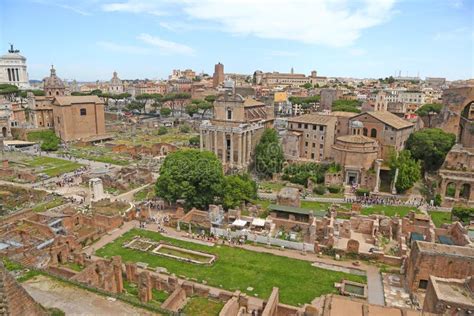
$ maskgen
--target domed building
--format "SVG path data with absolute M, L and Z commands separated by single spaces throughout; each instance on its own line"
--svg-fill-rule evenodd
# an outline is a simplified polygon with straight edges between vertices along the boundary
M 43 79 L 43 83 L 44 87 L 43 88 L 46 96 L 49 97 L 64 96 L 65 94 L 66 89 L 65 85 L 61 79 L 56 75 L 56 71 L 53 66 L 51 66 L 50 75 L 50 76 Z
M 117 71 L 116 73 L 114 70 L 112 80 L 111 78 L 108 90 L 110 94 L 120 94 L 124 92 L 124 89 L 122 81 L 119 77 L 118 79 Z
M 0 57 L 0 84 L 11 84 L 23 89 L 29 88 L 29 82 L 26 62 L 26 58 L 18 53 L 21 52 L 13 48 L 12 44 L 8 53 Z
M 347 185 L 361 185 L 367 187 L 373 187 L 375 184 L 375 173 L 370 171 L 374 166 L 379 154 L 380 147 L 378 142 L 376 139 L 363 135 L 363 130 L 364 126 L 362 122 L 358 121 L 352 121 L 350 125 L 351 133 L 350 135 L 341 136 L 337 138 L 334 145 L 332 146 L 334 161 L 342 167 L 342 173 L 338 176 L 342 182 Z

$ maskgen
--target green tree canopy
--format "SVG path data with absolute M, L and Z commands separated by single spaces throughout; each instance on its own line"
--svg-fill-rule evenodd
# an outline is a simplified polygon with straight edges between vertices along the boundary
M 193 135 L 190 139 L 189 137 L 189 145 L 195 147 L 199 147 L 200 143 L 200 136 L 196 136 L 198 135 L 194 136 Z
M 421 177 L 421 169 L 420 162 L 412 158 L 409 150 L 403 150 L 397 155 L 394 151 L 390 157 L 389 163 L 391 170 L 392 178 L 395 174 L 397 168 L 398 172 L 397 180 L 395 186 L 398 192 L 404 192 L 412 187 Z
M 284 159 L 282 147 L 281 148 L 276 130 L 272 129 L 265 129 L 259 143 L 257 144 L 255 152 L 255 168 L 257 173 L 264 177 L 271 177 L 275 173 L 281 172 Z
M 171 115 L 172 111 L 170 108 L 161 108 L 160 111 L 160 115 L 164 117 L 167 117 Z
M 301 86 L 301 87 L 309 90 L 309 89 L 313 88 L 313 85 L 310 83 L 308 82 L 302 85 Z
M 202 209 L 207 209 L 208 205 L 213 203 L 222 196 L 222 188 L 224 181 L 224 177 L 221 163 L 213 152 L 191 149 L 189 150 L 183 150 L 168 154 L 160 170 L 160 175 L 155 186 L 155 191 L 157 195 L 169 202 L 175 202 L 179 199 L 184 199 L 186 208 L 196 207 Z
M 452 210 L 452 216 L 453 216 L 457 217 L 460 221 L 464 223 L 468 223 L 472 220 L 474 220 L 474 208 L 470 207 L 455 206 Z
M 422 161 L 422 163 L 424 170 L 430 172 L 438 170 L 444 162 L 446 155 L 455 143 L 456 137 L 454 134 L 444 132 L 443 130 L 436 128 L 427 128 L 429 129 L 424 129 L 411 134 L 407 140 L 406 149 L 410 150 L 413 158 Z
M 0 95 L 2 95 L 7 99 L 11 101 L 19 94 L 19 90 L 17 86 L 8 84 L 0 84 Z
M 357 100 L 337 100 L 332 103 L 332 111 L 352 112 L 356 113 L 360 113 L 362 111 L 358 108 L 361 106 L 361 102 Z
M 198 105 L 192 103 L 192 104 L 187 105 L 185 109 L 186 113 L 190 116 L 192 117 L 193 115 L 198 113 L 199 111 Z
M 443 106 L 444 105 L 435 103 L 433 104 L 425 104 L 419 108 L 415 113 L 422 117 L 427 116 L 428 116 L 430 112 L 439 113 L 441 112 Z
M 212 104 L 216 99 L 218 97 L 215 95 L 207 95 L 209 96 L 205 96 L 204 99 L 206 101 Z
M 248 201 L 257 199 L 257 186 L 256 182 L 252 180 L 248 174 L 243 174 L 241 175 L 231 175 L 224 178 L 223 194 L 222 203 L 225 209 L 234 208 L 239 206 L 244 201 Z

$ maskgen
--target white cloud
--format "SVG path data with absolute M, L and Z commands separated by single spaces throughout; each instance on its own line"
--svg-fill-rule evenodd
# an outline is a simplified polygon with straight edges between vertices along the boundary
M 44 5 L 57 7 L 74 12 L 81 15 L 85 16 L 89 16 L 92 14 L 91 13 L 79 7 L 66 4 L 61 1 L 40 0 L 34 0 L 33 2 Z
M 134 54 L 146 54 L 150 53 L 150 50 L 146 48 L 135 46 L 118 44 L 116 43 L 105 41 L 100 41 L 95 44 L 105 49 L 110 51 L 123 53 Z
M 291 40 L 313 44 L 321 44 L 336 47 L 348 46 L 354 43 L 363 30 L 384 23 L 391 15 L 395 0 L 364 0 L 358 1 L 338 0 L 227 0 L 180 0 L 184 12 L 191 17 L 214 22 L 220 25 L 220 30 L 237 35 L 252 35 L 262 38 Z
M 112 12 L 124 12 L 163 15 L 168 15 L 173 18 L 172 23 L 161 21 L 161 26 L 170 29 L 182 29 L 181 20 L 185 19 L 194 24 L 198 20 L 213 23 L 216 29 L 236 35 L 244 36 L 249 35 L 261 38 L 290 40 L 312 44 L 320 44 L 335 47 L 350 46 L 357 40 L 365 29 L 376 26 L 386 21 L 395 13 L 394 6 L 395 0 L 250 0 L 125 0 L 121 2 L 114 2 L 101 5 L 102 10 Z
M 125 2 L 117 2 L 104 4 L 101 6 L 103 11 L 110 12 L 119 12 L 140 13 L 145 13 L 160 16 L 166 15 L 166 12 L 162 10 L 159 1 L 153 1 L 133 0 L 129 0 Z
M 158 37 L 149 34 L 143 33 L 136 38 L 146 43 L 159 48 L 160 49 L 159 53 L 164 54 L 175 54 L 190 55 L 194 55 L 194 50 L 190 47 L 185 45 L 170 41 L 164 40 Z

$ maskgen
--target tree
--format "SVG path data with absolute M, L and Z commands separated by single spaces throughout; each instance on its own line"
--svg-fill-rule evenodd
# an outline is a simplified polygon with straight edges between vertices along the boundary
M 421 161 L 425 171 L 430 172 L 438 170 L 444 162 L 446 155 L 455 143 L 456 137 L 454 134 L 444 132 L 443 130 L 436 128 L 427 128 L 429 129 L 424 129 L 411 134 L 408 139 L 406 145 L 406 149 L 410 150 L 413 157 L 414 158 Z
M 132 111 L 134 111 L 135 110 L 140 112 L 141 113 L 144 108 L 144 104 L 140 102 L 134 101 L 133 101 L 126 105 L 127 110 Z
M 25 98 L 27 97 L 28 92 L 34 93 L 32 94 L 35 96 L 45 96 L 45 92 L 43 90 L 35 89 L 33 90 L 29 90 L 21 91 L 19 94 L 20 97 Z
M 222 187 L 224 183 L 224 177 L 221 164 L 217 157 L 212 152 L 190 149 L 175 152 L 168 154 L 160 170 L 160 175 L 155 186 L 155 191 L 158 196 L 169 202 L 173 203 L 180 199 L 185 199 L 185 208 L 189 209 L 195 207 L 202 209 L 206 209 L 210 205 L 222 197 Z
M 160 126 L 158 130 L 158 135 L 163 135 L 167 134 L 168 131 L 166 127 L 164 126 Z
M 0 84 L 0 95 L 3 95 L 6 99 L 10 101 L 14 101 L 14 98 L 19 94 L 19 90 L 17 86 L 8 84 Z
M 171 115 L 172 111 L 170 108 L 161 108 L 160 111 L 160 115 L 164 117 L 167 117 Z
M 256 182 L 252 180 L 248 174 L 243 174 L 241 175 L 231 175 L 224 178 L 223 195 L 222 199 L 222 203 L 225 209 L 234 208 L 239 206 L 244 201 L 248 201 L 253 200 L 257 198 L 257 186 Z
M 301 87 L 306 89 L 308 90 L 314 87 L 313 86 L 311 83 L 308 82 L 302 85 L 301 86 Z
M 212 103 L 207 101 L 202 101 L 204 102 L 201 102 L 197 105 L 199 110 L 201 110 L 201 117 L 202 119 L 207 112 L 207 111 L 213 108 L 213 104 Z
M 255 151 L 255 168 L 257 173 L 264 177 L 271 177 L 275 173 L 281 172 L 284 159 L 282 147 L 281 148 L 276 130 L 272 129 L 265 129 L 259 143 L 257 145 Z
M 92 90 L 90 93 L 90 95 L 94 95 L 101 96 L 102 94 L 102 90 L 98 89 L 94 89 L 96 90 Z
M 182 125 L 181 125 L 179 129 L 180 132 L 183 133 L 189 133 L 191 130 L 190 126 L 186 124 Z
M 199 147 L 200 143 L 200 136 L 192 136 L 189 140 L 189 145 L 193 147 Z
M 394 177 L 396 171 L 398 168 L 398 173 L 397 180 L 395 186 L 398 192 L 404 192 L 412 187 L 421 177 L 421 169 L 420 162 L 412 158 L 410 151 L 406 150 L 401 150 L 398 155 L 394 152 L 390 155 L 389 163 L 391 170 L 392 177 Z
M 361 111 L 359 108 L 361 104 L 360 101 L 354 100 L 335 100 L 332 104 L 332 111 L 352 112 L 356 113 L 360 113 Z
M 211 104 L 216 100 L 217 96 L 215 95 L 207 95 L 209 96 L 205 96 L 204 99 L 207 102 L 211 103 Z
M 443 106 L 444 105 L 435 103 L 433 104 L 425 104 L 419 108 L 415 113 L 422 117 L 427 116 L 431 113 L 433 112 L 437 114 L 439 114 L 441 111 Z
M 472 220 L 474 219 L 474 208 L 470 207 L 455 206 L 452 210 L 452 216 L 453 216 L 457 217 L 460 221 L 464 223 L 468 223 Z
M 198 113 L 199 109 L 198 110 L 198 105 L 194 104 L 190 104 L 186 106 L 185 110 L 187 114 L 191 117 L 193 117 L 193 115 Z

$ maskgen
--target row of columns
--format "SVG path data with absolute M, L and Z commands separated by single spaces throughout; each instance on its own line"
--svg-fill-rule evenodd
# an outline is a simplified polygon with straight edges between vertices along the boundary
M 218 133 L 222 133 L 222 163 L 225 164 L 229 163 L 230 167 L 234 167 L 235 163 L 239 167 L 249 163 L 251 154 L 252 138 L 252 131 L 243 131 L 242 133 L 238 133 L 213 130 L 208 130 L 205 135 L 201 130 L 200 137 L 200 149 L 203 150 L 213 151 L 218 157 Z M 234 146 L 235 138 L 237 138 L 237 162 L 234 156 Z M 230 145 L 227 149 L 227 137 L 230 136 Z M 229 158 L 229 162 L 228 159 L 228 151 L 230 151 Z
M 18 68 L 7 68 L 8 78 L 9 81 L 13 81 L 13 82 L 17 81 L 21 81 L 19 79 L 19 75 Z

